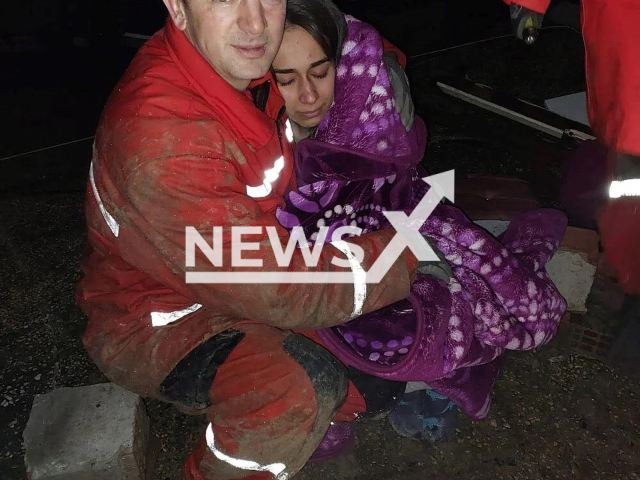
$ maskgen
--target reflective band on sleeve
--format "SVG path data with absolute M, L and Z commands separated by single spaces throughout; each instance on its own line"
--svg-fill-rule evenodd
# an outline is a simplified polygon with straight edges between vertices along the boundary
M 152 326 L 157 327 L 165 326 L 169 324 L 173 323 L 190 314 L 200 309 L 202 305 L 197 303 L 182 310 L 170 312 L 151 312 L 151 318 Z
M 283 463 L 277 463 L 266 465 L 261 465 L 253 461 L 232 458 L 218 450 L 215 445 L 215 441 L 212 424 L 209 424 L 206 431 L 206 439 L 207 445 L 214 455 L 220 460 L 239 469 L 262 472 L 269 472 L 274 476 L 276 480 L 288 480 L 288 475 L 285 471 L 286 467 Z
M 290 120 L 288 119 L 285 123 L 285 132 L 287 139 L 290 143 L 294 143 L 294 135 L 292 125 Z
M 263 198 L 269 195 L 272 189 L 270 184 L 265 184 L 255 187 L 247 186 L 247 195 L 252 198 Z
M 640 196 L 640 179 L 626 179 L 628 180 L 617 181 L 613 181 L 610 186 L 609 191 L 609 198 L 618 198 L 628 196 Z
M 354 318 L 362 314 L 362 310 L 367 296 L 366 272 L 351 251 L 346 241 L 335 241 L 335 242 L 330 243 L 347 256 L 354 278 L 354 301 L 353 310 L 350 318 Z
M 247 195 L 253 198 L 263 198 L 270 194 L 272 190 L 272 184 L 278 180 L 279 176 L 285 165 L 285 161 L 283 156 L 280 156 L 275 162 L 273 167 L 265 171 L 263 184 L 256 187 L 247 186 Z
M 93 162 L 91 162 L 89 175 L 93 193 L 97 203 L 100 211 L 105 221 L 115 237 L 117 238 L 119 234 L 119 225 L 111 215 L 107 212 L 99 195 L 95 182 Z

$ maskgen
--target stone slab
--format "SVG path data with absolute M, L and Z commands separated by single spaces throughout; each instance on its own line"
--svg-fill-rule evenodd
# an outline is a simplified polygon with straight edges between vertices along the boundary
M 113 384 L 108 383 L 82 387 L 57 389 L 46 394 L 35 397 L 30 417 L 23 435 L 25 444 L 25 461 L 30 480 L 146 480 L 149 466 L 147 460 L 149 437 L 149 423 L 144 404 L 140 397 Z

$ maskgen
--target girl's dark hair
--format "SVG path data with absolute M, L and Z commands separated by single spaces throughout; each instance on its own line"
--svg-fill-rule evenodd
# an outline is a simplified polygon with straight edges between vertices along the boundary
M 299 26 L 312 36 L 320 46 L 328 58 L 335 64 L 339 62 L 343 44 L 347 29 L 346 21 L 343 14 L 331 0 L 287 0 L 286 27 Z

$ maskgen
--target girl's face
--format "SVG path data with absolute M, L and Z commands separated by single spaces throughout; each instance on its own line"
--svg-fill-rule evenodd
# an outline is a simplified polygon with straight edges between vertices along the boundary
M 287 114 L 291 120 L 303 128 L 309 129 L 317 127 L 331 106 L 333 101 L 335 79 L 336 73 L 334 64 L 328 58 L 318 43 L 303 29 L 297 26 L 291 26 L 285 30 L 283 40 L 272 66 L 279 89 L 285 101 Z

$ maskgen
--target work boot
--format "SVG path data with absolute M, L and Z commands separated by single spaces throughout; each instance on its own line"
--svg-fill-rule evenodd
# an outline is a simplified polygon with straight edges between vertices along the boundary
M 421 441 L 427 441 L 433 443 L 447 439 L 459 425 L 457 406 L 446 397 L 430 389 L 423 389 L 405 394 L 399 404 L 389 416 L 389 421 L 396 432 L 401 436 Z

